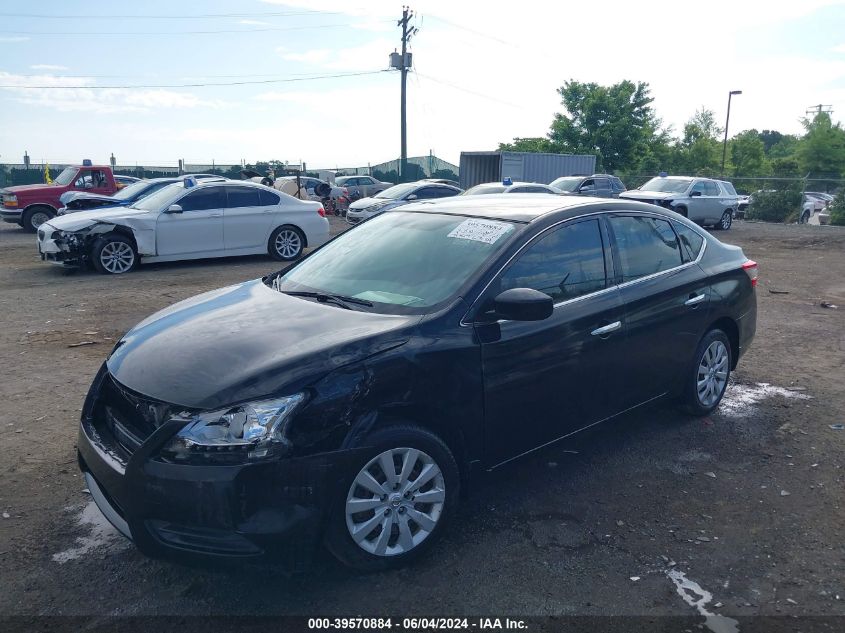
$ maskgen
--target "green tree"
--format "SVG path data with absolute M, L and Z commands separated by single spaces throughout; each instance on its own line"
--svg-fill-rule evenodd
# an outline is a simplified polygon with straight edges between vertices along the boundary
M 648 84 L 640 82 L 636 83 L 626 80 L 611 86 L 602 86 L 595 83 L 583 83 L 572 80 L 566 82 L 558 91 L 566 112 L 555 114 L 549 135 L 553 151 L 561 153 L 595 154 L 599 168 L 612 172 L 637 166 L 648 153 L 649 146 L 662 124 L 654 112 Z
M 753 129 L 736 134 L 729 142 L 729 155 L 734 177 L 743 176 L 767 176 L 770 167 L 766 158 L 764 142 L 757 131 Z
M 529 152 L 534 153 L 543 153 L 552 152 L 553 148 L 549 139 L 541 137 L 533 137 L 521 138 L 517 137 L 510 143 L 499 143 L 498 151 Z
M 766 150 L 767 157 L 771 159 L 782 158 L 787 158 L 794 155 L 798 149 L 799 139 L 796 135 L 781 135 L 780 139 Z
M 807 131 L 798 148 L 798 157 L 801 162 L 802 169 L 814 176 L 829 177 L 832 181 L 840 178 L 845 170 L 845 132 L 839 123 L 833 124 L 829 114 L 823 112 L 818 114 L 811 120 L 805 119 L 803 123 Z
M 716 123 L 714 112 L 703 107 L 697 111 L 684 127 L 683 136 L 676 146 L 676 167 L 685 173 L 692 175 L 707 176 L 715 176 L 719 173 L 721 162 L 721 144 L 718 139 L 722 132 Z

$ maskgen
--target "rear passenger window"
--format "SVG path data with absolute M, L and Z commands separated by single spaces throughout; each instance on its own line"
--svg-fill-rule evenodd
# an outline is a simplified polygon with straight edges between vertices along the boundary
M 270 191 L 263 189 L 259 189 L 259 197 L 261 206 L 270 206 L 277 205 L 280 201 L 280 196 Z
M 548 294 L 557 302 L 571 299 L 606 287 L 606 273 L 603 247 L 598 220 L 588 220 L 562 227 L 543 237 L 527 248 L 500 278 L 500 291 L 516 288 L 531 288 Z
M 260 199 L 259 190 L 254 187 L 237 186 L 235 187 L 227 187 L 228 208 L 249 207 L 260 206 Z
M 683 224 L 679 223 L 674 223 L 675 230 L 688 255 L 688 259 L 691 261 L 695 260 L 698 256 L 704 243 L 704 239 L 699 233 Z
M 718 185 L 715 182 L 709 181 L 705 183 L 705 191 L 704 196 L 718 196 L 722 195 Z
M 679 266 L 683 263 L 680 247 L 678 240 L 669 222 L 665 220 L 650 217 L 634 216 L 618 216 L 609 218 L 619 254 L 623 283 Z

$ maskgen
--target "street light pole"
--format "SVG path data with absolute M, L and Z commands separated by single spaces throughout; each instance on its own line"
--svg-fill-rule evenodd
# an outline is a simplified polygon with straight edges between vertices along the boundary
M 721 167 L 721 178 L 724 178 L 725 172 L 726 155 L 729 123 L 730 115 L 731 100 L 732 96 L 742 94 L 742 90 L 729 91 L 729 96 L 727 109 L 727 113 L 723 145 L 723 153 Z

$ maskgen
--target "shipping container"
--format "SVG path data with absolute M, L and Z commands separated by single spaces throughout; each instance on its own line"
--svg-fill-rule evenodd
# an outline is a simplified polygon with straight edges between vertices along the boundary
M 533 182 L 547 184 L 562 176 L 594 174 L 596 157 L 591 155 L 483 151 L 481 152 L 462 152 L 460 158 L 460 187 L 466 189 L 480 183 L 497 182 L 509 177 L 514 181 Z

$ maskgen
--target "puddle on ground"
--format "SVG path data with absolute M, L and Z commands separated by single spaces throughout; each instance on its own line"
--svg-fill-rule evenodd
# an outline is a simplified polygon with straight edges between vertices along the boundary
M 57 553 L 52 556 L 53 561 L 63 564 L 69 561 L 79 559 L 96 550 L 103 548 L 113 552 L 119 551 L 129 547 L 128 541 L 114 528 L 102 514 L 94 502 L 90 501 L 81 511 L 77 519 L 77 525 L 89 530 L 87 536 L 76 537 L 75 546 L 61 552 Z
M 717 412 L 730 417 L 745 417 L 754 413 L 759 403 L 765 400 L 775 396 L 791 399 L 807 400 L 812 398 L 804 393 L 764 383 L 757 383 L 752 385 L 731 383 L 725 393 Z
M 737 620 L 725 616 L 714 614 L 706 608 L 713 599 L 712 593 L 704 589 L 697 583 L 687 578 L 685 573 L 675 569 L 666 570 L 667 577 L 675 584 L 677 592 L 688 605 L 695 608 L 705 619 L 705 626 L 714 633 L 739 633 L 739 624 Z

